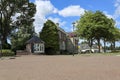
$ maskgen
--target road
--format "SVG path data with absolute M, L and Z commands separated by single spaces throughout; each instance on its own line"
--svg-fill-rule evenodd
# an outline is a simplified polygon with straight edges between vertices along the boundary
M 28 55 L 30 56 L 25 56 L 15 57 L 15 59 L 0 59 L 0 80 L 120 80 L 120 56 L 75 56 L 77 55 L 73 56 L 43 56 L 37 55 L 39 56 L 33 55 Z

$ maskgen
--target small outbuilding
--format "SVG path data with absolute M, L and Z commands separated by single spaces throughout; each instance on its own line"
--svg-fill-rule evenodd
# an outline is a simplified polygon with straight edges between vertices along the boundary
M 26 42 L 26 51 L 32 54 L 37 54 L 46 52 L 45 51 L 45 46 L 44 41 L 43 41 L 39 38 L 40 37 L 34 36 Z

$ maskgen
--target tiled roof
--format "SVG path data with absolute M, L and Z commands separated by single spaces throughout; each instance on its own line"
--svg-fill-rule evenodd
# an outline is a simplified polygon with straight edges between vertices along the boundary
M 27 44 L 32 43 L 44 43 L 44 41 L 42 41 L 39 37 L 35 36 L 34 36 L 26 42 Z
M 77 35 L 76 34 L 72 32 L 68 32 L 68 36 L 71 37 L 77 37 Z
M 59 27 L 57 27 L 58 30 L 66 34 L 65 30 Z

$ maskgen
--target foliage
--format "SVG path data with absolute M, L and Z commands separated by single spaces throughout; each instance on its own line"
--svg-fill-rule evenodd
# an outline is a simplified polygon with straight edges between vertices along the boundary
M 16 54 L 14 52 L 8 49 L 3 49 L 2 52 L 2 54 L 0 55 L 5 56 L 14 56 Z
M 22 13 L 25 14 L 23 12 L 27 13 L 28 12 L 29 12 L 28 16 L 29 15 L 33 16 L 35 14 L 31 13 L 34 12 L 36 10 L 33 3 L 30 3 L 29 0 L 0 0 L 0 16 L 1 14 L 0 19 L 1 26 L 0 29 L 1 27 L 0 32 L 2 36 L 3 49 L 4 47 L 5 49 L 4 44 L 7 44 L 7 38 L 10 37 L 11 33 L 16 27 L 21 27 L 16 25 L 14 26 L 13 27 L 14 21 L 13 23 L 12 17 L 18 14 L 21 14 L 18 16 L 23 16 Z M 27 18 L 28 20 L 30 19 L 28 18 Z M 23 22 L 25 22 L 24 20 Z
M 12 46 L 8 43 L 5 44 L 1 47 L 8 49 L 12 48 L 10 47 Z
M 110 31 L 110 35 L 108 35 L 108 39 L 107 40 L 110 44 L 111 42 L 111 50 L 115 49 L 115 41 L 119 41 L 120 39 L 120 30 L 117 28 L 112 28 L 114 29 L 110 29 L 109 33 Z
M 46 48 L 45 52 L 46 50 L 46 54 L 56 54 L 59 49 L 59 39 L 58 30 L 56 24 L 51 21 L 52 20 L 47 20 L 45 24 L 44 22 L 44 26 L 40 34 L 40 38 L 45 42 L 45 50 Z
M 83 14 L 78 22 L 78 25 L 76 26 L 76 30 L 80 37 L 84 39 L 88 40 L 90 48 L 92 46 L 93 42 L 93 40 L 96 40 L 99 47 L 99 53 L 100 51 L 100 40 L 102 39 L 106 40 L 110 40 L 114 38 L 114 40 L 118 38 L 118 36 L 117 38 L 114 36 L 117 36 L 117 33 L 119 31 L 115 31 L 119 29 L 115 28 L 115 24 L 114 20 L 109 18 L 102 13 L 103 12 L 98 11 L 94 12 L 88 11 L 86 11 L 84 15 Z
M 18 49 L 16 50 L 20 50 L 23 49 L 21 50 L 25 49 L 25 42 L 32 37 L 35 32 L 34 33 L 34 28 L 33 24 L 34 20 L 33 17 L 36 11 L 35 6 L 33 3 L 29 3 L 26 7 L 21 8 L 22 10 L 21 11 L 21 15 L 17 17 L 17 21 L 16 21 L 13 23 L 17 25 L 14 26 L 18 26 L 14 28 L 12 32 L 11 37 L 12 49 L 14 50 Z
M 90 48 L 92 47 L 93 43 L 93 41 L 94 37 L 92 32 L 92 28 L 94 25 L 92 18 L 93 16 L 93 12 L 89 11 L 86 11 L 84 15 L 83 14 L 77 24 L 76 29 L 76 31 L 80 37 L 80 38 L 85 39 L 88 41 Z

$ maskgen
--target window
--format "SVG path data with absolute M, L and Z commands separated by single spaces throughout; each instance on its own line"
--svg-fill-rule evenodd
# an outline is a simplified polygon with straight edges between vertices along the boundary
M 40 44 L 39 42 L 39 44 L 37 43 L 35 44 L 34 45 L 34 52 L 37 53 L 44 53 L 44 44 Z

